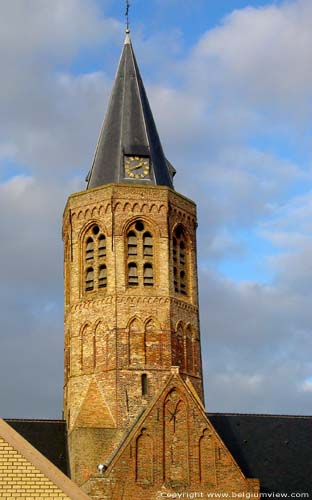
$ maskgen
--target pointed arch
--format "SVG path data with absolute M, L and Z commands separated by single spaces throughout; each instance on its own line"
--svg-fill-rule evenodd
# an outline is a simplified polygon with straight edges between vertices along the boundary
M 139 317 L 135 317 L 130 320 L 128 328 L 129 336 L 129 361 L 130 365 L 145 365 L 145 335 L 144 326 L 142 321 Z
M 136 441 L 136 481 L 142 484 L 153 484 L 153 459 L 154 455 L 153 444 L 153 440 L 145 427 L 141 432 Z
M 193 373 L 194 369 L 194 357 L 193 340 L 193 336 L 192 329 L 190 324 L 188 324 L 185 331 L 185 363 L 186 369 L 188 373 Z
M 81 368 L 83 373 L 91 373 L 94 369 L 94 334 L 89 323 L 86 323 L 81 329 L 81 335 L 80 333 L 81 343 Z
M 109 340 L 109 334 L 107 325 L 102 321 L 98 321 L 95 326 L 96 351 L 95 356 L 95 364 L 96 368 L 100 370 L 100 371 L 108 369 L 108 362 L 109 348 L 108 344 Z
M 126 279 L 128 287 L 136 287 L 140 286 L 153 287 L 155 283 L 155 279 L 154 272 L 155 264 L 154 237 L 153 237 L 155 226 L 144 216 L 134 217 L 127 221 L 124 227 L 125 249 L 125 265 L 127 278 Z
M 169 393 L 164 404 L 164 445 L 165 479 L 172 486 L 185 485 L 189 483 L 188 470 L 189 453 L 188 446 L 189 438 L 188 434 L 189 430 L 188 421 L 188 409 L 186 401 L 174 387 Z
M 194 356 L 193 354 L 194 364 L 194 371 L 196 375 L 199 375 L 201 371 L 201 360 L 200 343 L 199 332 L 196 330 L 193 334 L 193 348 Z
M 145 340 L 146 360 L 146 364 L 152 366 L 161 366 L 162 362 L 162 348 L 161 341 L 160 326 L 158 321 L 152 317 L 145 321 Z
M 107 284 L 107 272 L 106 253 L 107 245 L 105 233 L 102 229 L 99 223 L 95 220 L 91 220 L 83 227 L 79 234 L 79 238 L 81 242 L 81 256 L 83 281 L 82 286 L 84 293 L 89 293 L 99 289 L 105 291 Z
M 200 482 L 206 485 L 215 486 L 216 484 L 216 473 L 215 450 L 215 445 L 212 434 L 206 427 L 203 431 L 201 436 L 199 440 L 199 476 Z
M 177 324 L 172 336 L 172 346 L 174 365 L 179 366 L 183 371 L 185 368 L 185 358 L 184 341 L 185 331 L 184 324 L 181 320 Z

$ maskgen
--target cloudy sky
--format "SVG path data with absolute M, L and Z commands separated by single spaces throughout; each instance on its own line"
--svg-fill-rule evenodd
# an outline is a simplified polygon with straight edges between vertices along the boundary
M 131 15 L 132 39 L 166 154 L 177 169 L 175 189 L 197 201 L 199 216 L 198 244 L 201 305 L 201 325 L 207 410 L 212 411 L 312 414 L 312 171 L 311 167 L 312 67 L 312 0 L 267 1 L 255 0 L 132 0 Z M 84 177 L 89 169 L 124 37 L 124 2 L 120 0 L 1 0 L 0 35 L 0 57 L 2 64 L 0 87 L 0 261 L 1 271 L 0 294 L 0 415 L 4 417 L 57 418 L 61 415 L 63 366 L 63 302 L 61 216 L 68 194 L 84 189 Z

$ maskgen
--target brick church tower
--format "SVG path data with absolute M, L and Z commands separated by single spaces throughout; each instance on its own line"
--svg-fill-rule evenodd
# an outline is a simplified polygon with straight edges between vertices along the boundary
M 93 499 L 159 499 L 160 492 L 215 491 L 258 492 L 258 480 L 247 480 L 206 417 L 204 406 L 199 324 L 196 252 L 196 207 L 192 201 L 177 193 L 173 187 L 174 169 L 164 154 L 134 54 L 130 38 L 127 34 L 106 115 L 100 135 L 92 167 L 87 177 L 87 190 L 68 197 L 63 220 L 65 299 L 65 360 L 64 415 L 67 422 L 71 478 Z

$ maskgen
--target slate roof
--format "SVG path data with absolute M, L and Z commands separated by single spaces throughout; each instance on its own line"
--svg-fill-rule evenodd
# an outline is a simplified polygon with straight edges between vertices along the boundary
M 92 167 L 87 177 L 87 189 L 93 188 L 110 183 L 135 183 L 163 185 L 173 188 L 172 180 L 175 170 L 165 156 L 163 150 L 143 83 L 139 70 L 129 35 L 127 34 L 110 99 L 95 154 Z M 124 155 L 131 156 L 150 157 L 150 179 L 125 179 L 124 166 Z
M 293 493 L 298 492 L 309 493 L 312 499 L 312 417 L 274 415 L 236 414 L 206 413 L 209 419 L 224 442 L 240 466 L 244 474 L 250 478 L 259 478 L 262 492 L 276 492 Z
M 5 422 L 8 424 L 22 436 L 64 473 L 68 475 L 67 450 L 67 443 L 66 422 L 62 420 L 41 420 L 19 419 L 5 419 Z
M 298 416 L 270 415 L 240 414 L 206 413 L 209 419 L 241 468 L 246 477 L 260 479 L 261 492 L 296 493 L 296 492 L 309 493 L 312 499 L 312 417 Z M 9 424 L 52 462 L 64 472 L 67 473 L 67 441 L 65 421 L 57 420 L 10 420 L 5 420 Z

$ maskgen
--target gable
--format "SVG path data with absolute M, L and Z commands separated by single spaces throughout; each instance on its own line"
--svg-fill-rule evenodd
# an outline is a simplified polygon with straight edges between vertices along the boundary
M 259 484 L 257 480 L 247 480 L 238 465 L 206 416 L 204 409 L 190 383 L 186 384 L 178 373 L 172 376 L 159 395 L 133 426 L 109 464 L 104 476 L 106 482 L 101 483 L 106 490 L 100 492 L 113 495 L 114 488 L 118 488 L 126 498 L 157 498 L 157 492 L 161 491 L 224 492 L 259 492 Z M 96 479 L 90 481 L 94 486 Z
M 0 484 L 1 498 L 9 498 L 13 500 L 32 499 L 50 500 L 54 497 L 66 500 L 87 500 L 87 496 L 69 479 L 13 429 L 6 423 L 0 419 Z

